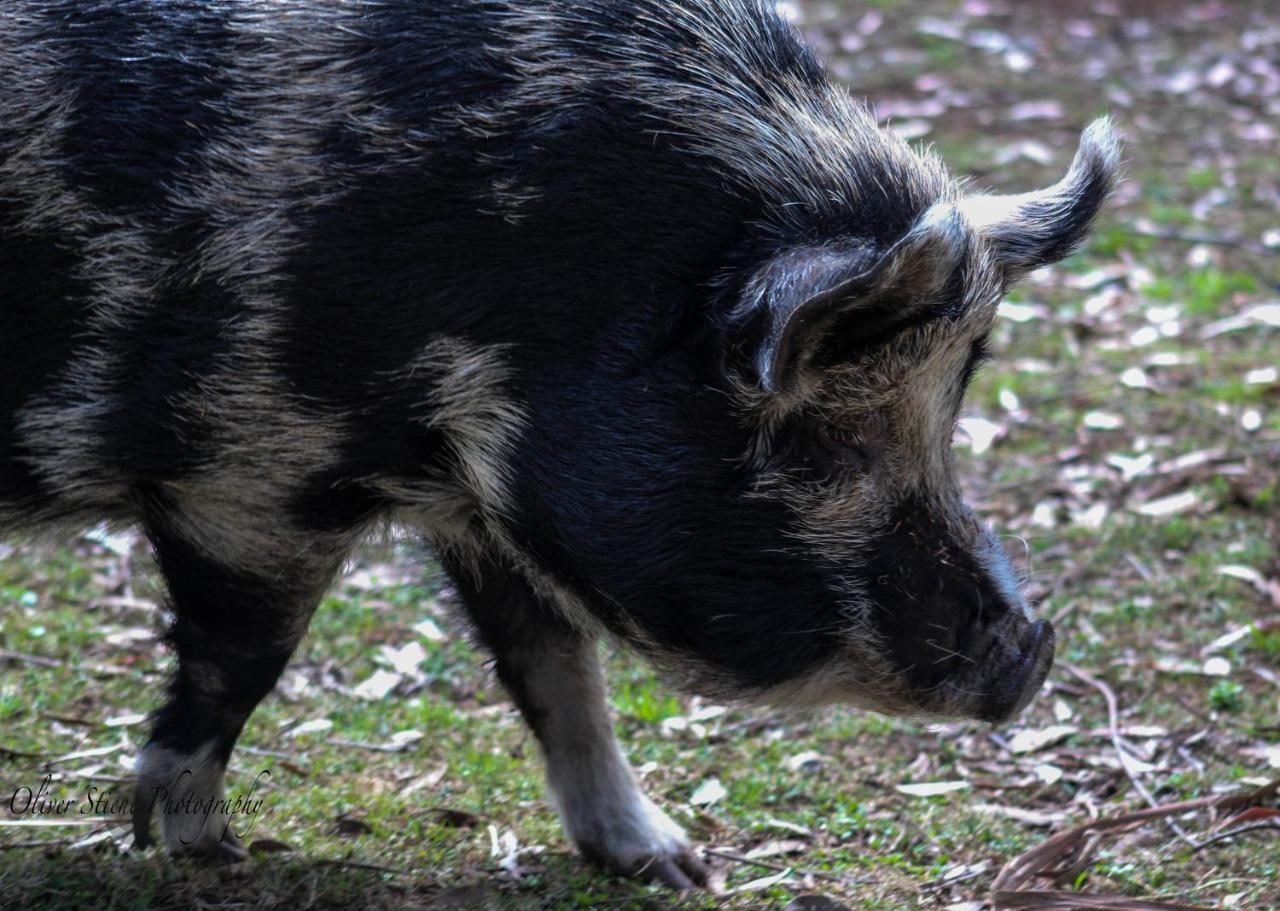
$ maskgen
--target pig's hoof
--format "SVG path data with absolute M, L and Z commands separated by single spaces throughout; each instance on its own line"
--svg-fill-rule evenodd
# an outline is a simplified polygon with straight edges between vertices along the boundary
M 228 864 L 237 863 L 248 858 L 250 854 L 239 839 L 228 831 L 220 840 L 211 840 L 199 841 L 191 845 L 185 845 L 170 851 L 176 856 L 195 857 L 213 864 Z
M 629 871 L 628 875 L 657 881 L 677 891 L 685 891 L 708 886 L 709 869 L 691 846 L 686 845 L 674 854 L 666 856 L 657 856 L 645 859 L 643 863 Z
M 612 818 L 599 820 L 586 831 L 581 831 L 577 838 L 581 851 L 587 859 L 622 875 L 656 881 L 679 892 L 707 886 L 709 869 L 699 857 L 681 828 L 646 798 L 641 797 L 637 805 Z
M 231 831 L 231 819 L 224 811 L 223 768 L 200 754 L 186 756 L 151 744 L 141 754 L 132 817 L 135 847 L 144 848 L 152 843 L 150 825 L 153 811 L 158 812 L 164 844 L 170 855 L 199 857 L 215 863 L 231 863 L 246 859 L 249 855 L 239 838 Z

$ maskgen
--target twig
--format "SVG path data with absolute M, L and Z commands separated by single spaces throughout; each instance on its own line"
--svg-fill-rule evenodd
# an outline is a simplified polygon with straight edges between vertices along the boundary
M 869 879 L 852 879 L 823 871 L 801 869 L 791 865 L 784 865 L 747 857 L 739 853 L 715 848 L 704 848 L 702 853 L 741 864 L 752 865 L 775 872 L 791 871 L 801 876 L 809 876 L 845 885 L 862 885 L 873 884 L 877 880 Z
M 1139 900 L 1121 896 L 1085 895 L 1074 892 L 1037 891 L 1029 892 L 997 893 L 994 897 L 995 907 L 999 909 L 1029 909 L 1033 911 L 1091 911 L 1095 909 L 1113 909 L 1117 911 L 1214 911 L 1203 907 L 1154 901 Z
M 16 758 L 26 758 L 44 760 L 50 760 L 51 754 L 24 751 L 11 748 L 0 745 L 0 755 Z
M 1252 791 L 1192 799 L 1096 820 L 1056 834 L 1007 863 L 997 876 L 993 885 L 993 900 L 997 908 L 1029 907 L 1020 890 L 1031 879 L 1045 874 L 1047 864 L 1085 845 L 1082 855 L 1087 855 L 1101 833 L 1128 830 L 1145 821 L 1179 815 L 1198 809 L 1232 809 L 1257 805 L 1280 792 L 1280 778 L 1267 785 Z M 1074 905 L 1067 904 L 1058 906 L 1064 908 L 1108 907 L 1099 903 L 1090 905 L 1082 901 Z M 1177 908 L 1186 906 L 1147 905 L 1153 907 Z
M 339 747 L 365 750 L 383 753 L 395 753 L 406 752 L 416 744 L 413 740 L 404 743 L 382 744 L 336 738 L 327 738 L 325 742 L 331 745 Z
M 1246 825 L 1217 834 L 1201 840 L 1192 850 L 1193 854 L 1213 844 L 1233 838 L 1238 835 L 1264 830 L 1269 830 L 1280 833 L 1280 820 L 1270 819 L 1266 821 Z
M 1152 809 L 1158 806 L 1153 796 L 1142 783 L 1132 768 L 1119 731 L 1119 717 L 1118 702 L 1114 692 L 1107 684 L 1075 666 L 1064 662 L 1062 667 L 1078 679 L 1092 687 L 1102 694 L 1107 704 L 1110 738 L 1118 759 L 1123 770 L 1136 791 Z M 1173 818 L 1164 817 L 1165 824 L 1186 844 L 1194 849 L 1197 844 Z
M 1127 234 L 1188 243 L 1240 247 L 1258 255 L 1268 255 L 1271 251 L 1261 243 L 1240 235 L 1219 235 L 1203 232 L 1181 231 L 1169 228 L 1142 228 L 1130 225 L 1123 225 L 1119 228 Z
M 44 656 L 34 655 L 4 649 L 0 649 L 0 661 L 6 660 L 31 664 L 44 667 L 55 668 L 61 668 L 65 666 L 65 662 Z M 144 676 L 154 676 L 156 672 L 148 671 L 140 672 L 134 669 L 100 664 L 81 664 L 81 669 L 97 675 L 108 676 L 132 675 L 140 673 Z
M 6 843 L 0 843 L 0 852 L 5 851 L 24 849 L 41 848 L 64 846 L 72 843 L 73 838 L 63 838 L 65 839 L 40 840 Z
M 922 892 L 931 892 L 946 889 L 956 884 L 976 878 L 988 871 L 985 864 L 978 868 L 969 870 L 960 875 L 949 878 L 945 877 L 939 879 L 926 882 L 919 887 Z
M 28 654 L 4 649 L 0 649 L 0 660 L 7 660 L 31 664 L 44 667 L 59 668 L 63 666 L 63 662 L 58 660 L 42 656 Z
M 399 876 L 407 876 L 411 875 L 408 871 L 374 864 L 334 859 L 318 859 L 314 862 L 318 865 L 334 866 L 358 869 L 376 872 L 388 873 Z

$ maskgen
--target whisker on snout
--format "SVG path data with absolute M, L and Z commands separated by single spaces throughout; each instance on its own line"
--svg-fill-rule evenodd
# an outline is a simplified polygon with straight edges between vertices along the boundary
M 943 657 L 936 659 L 933 663 L 935 665 L 941 663 L 951 658 L 959 658 L 970 664 L 977 664 L 974 659 L 962 653 L 942 646 L 930 639 L 926 640 L 926 644 L 944 653 Z

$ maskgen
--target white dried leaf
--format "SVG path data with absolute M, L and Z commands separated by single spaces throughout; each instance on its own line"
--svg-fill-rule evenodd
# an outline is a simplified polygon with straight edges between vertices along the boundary
M 154 629 L 144 628 L 120 628 L 105 636 L 105 641 L 109 644 L 116 647 L 126 647 L 137 644 L 154 642 L 158 637 Z M 33 635 L 43 634 L 43 628 L 39 628 L 41 633 L 33 633 L 36 628 L 32 627 Z
M 1006 429 L 1000 425 L 981 417 L 972 416 L 961 418 L 958 423 L 959 428 L 968 439 L 971 450 L 976 455 L 987 451 L 995 441 L 1004 435 Z
M 1210 658 L 1204 662 L 1202 669 L 1202 673 L 1207 676 L 1224 677 L 1229 676 L 1231 672 L 1231 663 L 1225 658 L 1218 656 Z
M 1062 769 L 1052 764 L 1045 763 L 1036 765 L 1033 769 L 1033 774 L 1044 783 L 1050 785 L 1055 784 L 1063 778 L 1065 773 Z
M 932 125 L 924 120 L 914 119 L 912 120 L 900 120 L 890 121 L 886 126 L 892 133 L 905 142 L 909 142 L 920 139 L 932 132 Z
M 1020 754 L 1036 752 L 1057 743 L 1078 732 L 1078 727 L 1060 724 L 1041 729 L 1030 729 L 1019 731 L 1012 736 L 1009 741 L 1009 750 L 1016 754 Z
M 1263 575 L 1255 569 L 1251 567 L 1243 565 L 1228 564 L 1221 566 L 1217 569 L 1218 574 L 1227 576 L 1245 581 L 1255 585 L 1261 585 L 1264 581 Z
M 978 49 L 992 53 L 1005 53 L 1015 47 L 1012 40 L 1006 33 L 994 30 L 974 30 L 969 36 L 968 40 L 970 45 Z
M 896 786 L 896 790 L 908 796 L 921 797 L 932 797 L 965 790 L 971 787 L 970 783 L 966 781 L 944 781 L 938 782 L 903 784 Z
M 1157 766 L 1139 759 L 1123 750 L 1118 751 L 1121 763 L 1130 775 L 1140 775 L 1147 774 L 1156 770 Z
M 1009 118 L 1016 121 L 1021 121 L 1043 119 L 1060 119 L 1063 115 L 1064 111 L 1061 103 L 1054 100 L 1042 100 L 1040 101 L 1028 101 L 1015 104 L 1008 111 Z
M 353 689 L 353 695 L 359 698 L 367 700 L 376 700 L 384 698 L 404 679 L 402 674 L 379 669 L 368 678 Z
M 815 772 L 828 760 L 823 754 L 813 751 L 806 751 L 786 758 L 783 762 L 784 767 L 791 771 L 801 771 L 809 773 Z
M 1272 327 L 1280 327 L 1280 301 L 1252 306 L 1246 309 L 1241 315 L 1250 321 Z
M 1007 68 L 1013 72 L 1018 73 L 1024 73 L 1031 69 L 1034 64 L 1034 60 L 1031 55 L 1020 49 L 1013 49 L 1004 54 L 1003 60 Z
M 1158 725 L 1130 725 L 1123 728 L 1123 736 L 1130 738 L 1162 738 L 1168 736 L 1169 732 L 1166 727 Z
M 1200 338 L 1207 339 L 1228 332 L 1243 330 L 1259 324 L 1274 327 L 1280 327 L 1280 302 L 1271 302 L 1252 306 L 1238 314 L 1207 324 L 1200 330 Z
M 108 719 L 103 722 L 104 726 L 109 727 L 129 727 L 146 721 L 150 717 L 144 713 L 133 713 L 113 717 Z
M 1280 744 L 1261 744 L 1251 747 L 1245 747 L 1241 749 L 1242 753 L 1249 756 L 1264 760 L 1270 768 L 1280 769 Z
M 388 745 L 395 749 L 401 749 L 418 742 L 424 738 L 424 733 L 417 730 L 403 730 L 394 733 L 390 736 Z
M 992 157 L 997 165 L 1004 165 L 1012 163 L 1020 159 L 1025 159 L 1037 164 L 1044 165 L 1052 164 L 1054 157 L 1053 153 L 1049 147 L 1042 143 L 1034 140 L 1023 140 L 1007 144 L 995 150 Z
M 285 732 L 285 736 L 290 737 L 296 737 L 309 734 L 322 733 L 330 730 L 334 727 L 334 723 L 330 720 L 326 718 L 319 718 L 300 723 L 289 729 Z
M 1091 530 L 1096 530 L 1101 528 L 1109 512 L 1109 507 L 1104 503 L 1098 503 L 1083 510 L 1074 511 L 1071 516 L 1071 522 L 1074 526 Z
M 791 854 L 802 853 L 808 850 L 809 846 L 808 842 L 797 839 L 776 839 L 767 842 L 748 851 L 745 856 L 755 860 Z
M 423 637 L 431 641 L 441 641 L 447 636 L 434 620 L 428 618 L 414 625 L 413 630 Z
M 1181 493 L 1152 500 L 1134 507 L 1133 511 L 1141 515 L 1152 517 L 1162 517 L 1185 512 L 1195 507 L 1199 499 L 1193 491 L 1186 491 Z
M 1150 384 L 1149 379 L 1145 371 L 1139 367 L 1130 367 L 1121 374 L 1120 380 L 1123 385 L 1130 388 L 1149 388 Z
M 1106 458 L 1106 464 L 1120 470 L 1123 482 L 1128 482 L 1148 472 L 1156 462 L 1152 454 L 1146 453 L 1136 457 L 1128 457 L 1114 452 Z
M 793 876 L 790 868 L 777 873 L 754 880 L 723 892 L 723 896 L 728 896 L 766 890 Z
M 803 18 L 802 12 L 796 3 L 785 0 L 778 0 L 775 3 L 775 9 L 779 16 L 789 23 L 796 24 L 800 23 Z
M 387 645 L 380 646 L 380 655 L 396 672 L 402 675 L 411 676 L 417 672 L 418 667 L 427 657 L 427 653 L 421 644 L 416 641 L 412 641 L 398 648 Z
M 1129 342 L 1132 346 L 1139 347 L 1148 345 L 1156 341 L 1160 338 L 1160 332 L 1155 326 L 1147 326 L 1139 329 L 1130 335 Z
M 1122 295 L 1119 289 L 1113 286 L 1108 286 L 1085 299 L 1082 305 L 1083 312 L 1088 316 L 1095 317 L 1109 309 L 1121 299 Z
M 1035 527 L 1050 529 L 1057 526 L 1058 504 L 1053 501 L 1046 501 L 1038 504 L 1034 507 L 1030 521 Z
M 1062 821 L 1066 815 L 1062 813 L 1046 813 L 1010 806 L 983 803 L 974 805 L 973 809 L 984 814 L 1012 820 L 1032 827 L 1050 827 Z
M 709 778 L 700 784 L 691 795 L 689 802 L 696 806 L 710 806 L 727 796 L 727 791 L 717 778 Z
M 807 838 L 812 838 L 813 834 L 811 830 L 804 826 L 788 821 L 771 817 L 764 820 L 760 825 L 763 827 L 777 829 L 788 832 Z
M 1048 309 L 1042 305 L 1034 304 L 1021 304 L 1006 300 L 999 303 L 998 316 L 1016 323 L 1025 323 L 1030 321 L 1047 319 L 1049 315 Z
M 661 720 L 658 725 L 663 736 L 671 737 L 677 734 L 688 730 L 690 725 L 688 718 L 681 716 L 671 716 Z
M 105 547 L 120 557 L 127 557 L 138 539 L 138 533 L 132 529 L 128 529 L 121 531 L 114 531 L 105 523 L 83 533 L 84 538 L 99 544 Z
M 931 17 L 923 17 L 917 22 L 916 29 L 919 33 L 956 41 L 962 41 L 965 37 L 963 28 L 950 20 Z
M 1123 426 L 1122 418 L 1114 414 L 1098 411 L 1091 411 L 1084 415 L 1083 422 L 1086 427 L 1096 430 L 1116 430 Z
M 716 719 L 726 714 L 728 710 L 727 706 L 714 704 L 708 704 L 695 707 L 689 714 L 690 721 L 699 722 L 703 722 Z

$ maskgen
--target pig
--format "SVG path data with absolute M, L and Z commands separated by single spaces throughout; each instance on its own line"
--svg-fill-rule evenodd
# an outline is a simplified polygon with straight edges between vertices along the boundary
M 597 651 L 602 637 L 635 648 L 686 691 L 780 705 L 844 704 L 890 714 L 1004 721 L 1026 706 L 1050 670 L 1055 634 L 1029 610 L 999 542 L 961 499 L 950 447 L 966 384 L 985 358 L 1000 296 L 1021 276 L 1076 249 L 1115 180 L 1119 144 L 1108 120 L 1087 127 L 1066 176 L 1045 190 L 1012 196 L 968 193 L 934 157 L 895 138 L 830 76 L 765 0 L 262 0 L 7 0 L 0 12 L 0 523 L 9 537 L 97 522 L 134 523 L 148 536 L 172 602 L 175 674 L 138 762 L 135 841 L 149 844 L 154 810 L 167 849 L 229 860 L 245 855 L 223 817 L 192 812 L 193 801 L 219 797 L 236 737 L 283 671 L 321 597 L 362 537 L 389 524 L 418 533 L 437 550 L 477 635 L 542 749 L 551 796 L 569 836 L 590 861 L 682 889 L 705 882 L 706 868 L 683 831 L 639 789 L 613 734 Z

